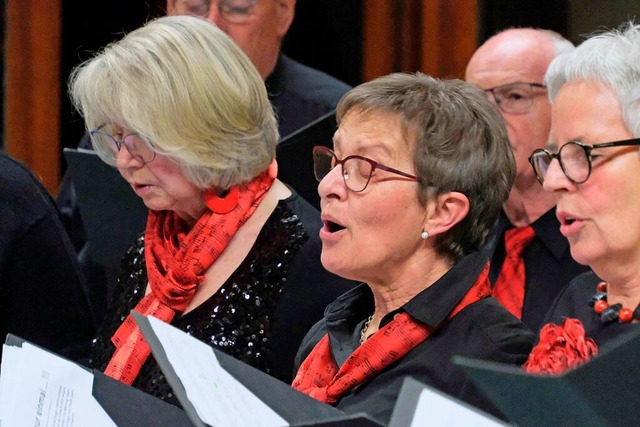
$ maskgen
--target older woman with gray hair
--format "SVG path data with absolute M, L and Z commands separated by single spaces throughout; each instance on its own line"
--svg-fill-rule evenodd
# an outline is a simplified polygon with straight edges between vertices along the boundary
M 573 280 L 558 297 L 548 313 L 547 321 L 559 325 L 566 318 L 576 318 L 583 324 L 586 338 L 594 340 L 597 346 L 605 346 L 615 337 L 638 326 L 640 318 L 640 189 L 638 174 L 640 168 L 640 25 L 628 22 L 619 29 L 597 34 L 583 42 L 572 52 L 560 56 L 552 62 L 545 78 L 552 104 L 552 123 L 549 142 L 546 148 L 535 150 L 530 159 L 539 181 L 557 197 L 557 216 L 560 222 L 560 231 L 569 241 L 572 255 L 575 260 L 590 267 L 594 273 L 586 273 Z
M 278 138 L 276 122 L 262 79 L 244 53 L 219 29 L 200 18 L 181 16 L 160 18 L 131 33 L 74 70 L 69 86 L 73 102 L 84 118 L 96 152 L 105 162 L 114 165 L 149 209 L 146 230 L 124 256 L 116 295 L 92 351 L 91 366 L 104 370 L 106 374 L 177 405 L 176 399 L 129 314 L 132 309 L 154 316 L 231 355 L 287 382 L 292 378 L 294 355 L 304 334 L 321 316 L 326 305 L 349 288 L 350 283 L 327 272 L 320 264 L 319 213 L 276 178 L 275 148 Z
M 481 249 L 507 196 L 515 176 L 515 165 L 503 119 L 481 90 L 461 81 L 436 79 L 420 74 L 392 74 L 355 87 L 342 98 L 336 111 L 339 127 L 334 136 L 334 150 L 316 146 L 314 153 L 315 171 L 320 182 L 322 263 L 330 272 L 365 283 L 339 297 L 326 311 L 325 316 L 306 336 L 297 359 L 300 368 L 292 385 L 301 391 L 350 413 L 363 412 L 387 424 L 404 378 L 409 376 L 497 415 L 495 408 L 476 390 L 461 370 L 450 362 L 453 354 L 514 364 L 523 363 L 533 345 L 534 335 L 492 297 L 488 277 L 489 264 Z

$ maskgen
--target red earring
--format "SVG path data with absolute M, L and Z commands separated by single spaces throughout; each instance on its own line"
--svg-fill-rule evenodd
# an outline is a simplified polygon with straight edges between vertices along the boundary
M 205 203 L 211 211 L 217 214 L 225 214 L 230 212 L 238 205 L 239 193 L 238 186 L 233 186 L 228 191 L 224 197 L 217 196 L 214 191 L 210 190 L 205 191 L 204 198 Z

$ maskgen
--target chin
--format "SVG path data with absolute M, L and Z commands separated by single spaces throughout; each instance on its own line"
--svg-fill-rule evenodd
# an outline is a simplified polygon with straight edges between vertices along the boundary
M 338 256 L 328 256 L 323 250 L 321 257 L 321 262 L 323 266 L 327 271 L 343 278 L 353 280 L 358 280 L 353 274 L 353 269 L 345 265 L 345 261 L 352 259 Z
M 570 246 L 571 255 L 574 260 L 580 264 L 590 266 L 595 262 L 596 262 L 599 257 L 591 248 L 587 248 L 580 244 L 576 244 Z

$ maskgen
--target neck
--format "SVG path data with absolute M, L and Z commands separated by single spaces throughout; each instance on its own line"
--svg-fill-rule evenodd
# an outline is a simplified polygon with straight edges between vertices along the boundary
M 451 267 L 451 263 L 448 259 L 435 255 L 428 261 L 417 261 L 409 265 L 405 265 L 400 276 L 392 279 L 386 282 L 368 282 L 373 294 L 375 305 L 373 324 L 379 324 L 380 320 L 387 314 L 400 308 L 421 292 L 429 287 L 445 274 Z M 424 269 L 426 265 L 429 269 Z
M 176 215 L 182 220 L 183 220 L 189 230 L 193 227 L 207 210 L 206 205 L 198 199 L 194 199 L 194 203 L 190 210 L 186 211 L 175 211 Z
M 556 205 L 556 198 L 554 194 L 544 190 L 538 182 L 522 184 L 516 181 L 509 195 L 508 199 L 503 206 L 504 211 L 511 224 L 515 226 L 527 226 L 534 222 Z
M 263 80 L 267 80 L 275 70 L 278 60 L 280 56 L 280 49 L 279 45 L 276 51 L 264 56 L 261 64 L 257 67 L 260 74 Z
M 636 267 L 622 266 L 616 265 L 614 268 L 606 269 L 606 272 L 601 268 L 594 267 L 593 269 L 596 274 L 607 282 L 607 297 L 609 304 L 615 304 L 619 303 L 626 307 L 634 308 L 640 305 L 640 268 Z

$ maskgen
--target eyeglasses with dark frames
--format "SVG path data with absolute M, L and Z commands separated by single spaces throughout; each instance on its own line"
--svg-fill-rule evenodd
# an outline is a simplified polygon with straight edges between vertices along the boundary
M 338 159 L 334 152 L 328 148 L 323 146 L 315 146 L 313 149 L 314 171 L 315 177 L 319 182 L 334 168 L 340 164 L 342 168 L 342 177 L 347 188 L 354 192 L 361 192 L 365 190 L 371 179 L 374 170 L 378 169 L 387 171 L 396 174 L 413 181 L 421 181 L 418 177 L 384 165 L 365 157 L 357 155 L 348 156 L 342 160 Z
M 217 7 L 220 14 L 222 16 L 229 22 L 242 24 L 247 22 L 249 17 L 253 14 L 253 10 L 258 0 L 217 0 Z M 205 17 L 209 15 L 212 0 L 179 0 L 186 9 L 187 13 L 196 16 Z
M 533 88 L 542 89 L 546 89 L 545 85 L 537 83 L 518 82 L 507 84 L 483 90 L 487 95 L 503 112 L 514 114 L 522 114 L 528 111 L 533 104 L 534 97 L 544 92 L 536 92 Z
M 106 125 L 102 125 L 90 132 L 90 136 L 93 144 L 97 144 L 103 147 L 108 147 L 112 157 L 108 159 L 114 164 L 116 160 L 118 153 L 123 145 L 134 159 L 144 164 L 149 163 L 154 160 L 156 156 L 156 152 L 150 143 L 142 138 L 136 133 L 124 135 L 121 140 L 118 140 L 111 134 L 103 130 Z
M 546 149 L 541 148 L 534 150 L 529 159 L 539 182 L 543 184 L 551 162 L 556 158 L 559 162 L 562 170 L 566 177 L 574 183 L 579 184 L 584 183 L 590 177 L 592 166 L 592 161 L 595 156 L 591 154 L 592 150 L 601 148 L 629 146 L 640 146 L 640 138 L 634 138 L 632 139 L 622 140 L 591 145 L 584 144 L 577 141 L 570 141 L 562 145 L 557 153 L 552 153 Z

